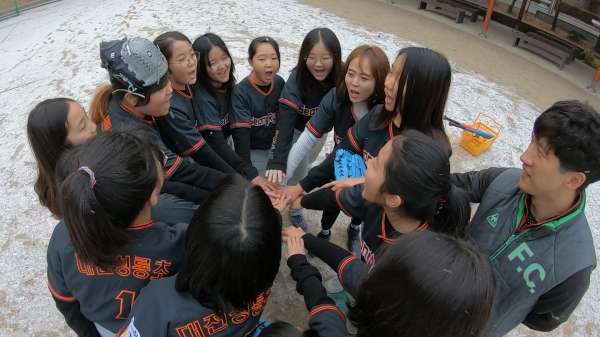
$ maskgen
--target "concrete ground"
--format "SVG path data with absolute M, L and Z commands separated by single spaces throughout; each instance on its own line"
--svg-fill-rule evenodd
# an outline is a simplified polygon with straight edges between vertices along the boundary
M 477 37 L 482 22 L 456 25 L 453 20 L 434 12 L 416 11 L 416 0 L 403 0 L 401 5 L 392 5 L 376 0 L 279 0 L 239 0 L 194 2 L 179 0 L 71 0 L 56 2 L 24 12 L 21 16 L 0 22 L 0 154 L 6 160 L 0 161 L 0 224 L 0 311 L 0 336 L 64 336 L 70 334 L 55 306 L 46 287 L 45 266 L 46 245 L 56 221 L 39 204 L 32 187 L 36 172 L 34 161 L 26 140 L 25 129 L 27 114 L 36 103 L 46 98 L 65 96 L 78 100 L 86 108 L 97 85 L 107 80 L 106 72 L 99 66 L 98 47 L 99 41 L 137 35 L 151 39 L 168 30 L 180 30 L 192 39 L 207 31 L 219 34 L 229 46 L 236 63 L 238 80 L 249 74 L 246 51 L 251 38 L 267 34 L 279 41 L 282 57 L 281 75 L 286 78 L 294 64 L 303 37 L 312 28 L 325 26 L 335 31 L 343 46 L 343 57 L 360 44 L 380 45 L 392 60 L 400 48 L 411 45 L 423 45 L 444 53 L 454 65 L 453 83 L 446 114 L 460 120 L 471 121 L 481 112 L 491 115 L 505 127 L 490 151 L 475 158 L 458 145 L 460 133 L 456 128 L 449 129 L 453 144 L 452 171 L 463 171 L 495 166 L 520 166 L 519 156 L 528 144 L 533 119 L 557 99 L 584 99 L 599 108 L 600 99 L 584 89 L 593 75 L 594 69 L 575 63 L 560 71 L 551 63 L 525 50 L 511 47 L 511 31 L 492 22 L 487 40 Z M 301 297 L 297 295 L 287 267 L 283 263 L 264 317 L 271 320 L 283 319 L 303 327 L 306 323 L 307 312 Z M 594 272 L 590 288 L 573 317 L 559 329 L 543 336 L 599 336 L 600 328 L 594 319 L 600 297 L 598 272 Z M 597 185 L 589 188 L 586 212 L 596 240 L 596 252 L 600 253 L 599 215 L 600 189 Z M 334 227 L 333 242 L 345 246 L 345 229 L 348 219 L 342 215 Z M 316 233 L 320 218 L 318 212 L 306 211 L 310 231 Z M 524 328 L 517 328 L 509 336 L 542 336 Z M 326 278 L 335 274 L 316 259 L 312 259 Z M 330 140 L 322 155 L 332 149 Z

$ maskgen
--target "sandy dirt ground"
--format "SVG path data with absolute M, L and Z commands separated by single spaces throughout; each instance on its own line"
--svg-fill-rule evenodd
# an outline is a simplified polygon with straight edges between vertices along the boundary
M 463 171 L 495 166 L 520 166 L 519 156 L 528 144 L 533 119 L 554 101 L 561 99 L 589 100 L 596 107 L 600 101 L 596 97 L 555 75 L 545 72 L 530 62 L 446 25 L 377 1 L 357 0 L 303 0 L 299 3 L 291 0 L 241 0 L 192 2 L 180 0 L 70 0 L 57 2 L 27 11 L 20 16 L 0 23 L 0 156 L 5 159 L 0 162 L 0 270 L 0 336 L 64 336 L 70 334 L 46 289 L 45 262 L 46 245 L 56 221 L 38 203 L 32 185 L 36 174 L 34 160 L 28 146 L 25 133 L 26 117 L 31 108 L 42 99 L 63 96 L 74 98 L 87 107 L 97 85 L 106 81 L 106 72 L 99 67 L 98 48 L 99 41 L 137 35 L 151 39 L 170 29 L 180 30 L 192 39 L 207 31 L 218 33 L 228 45 L 236 63 L 238 80 L 248 75 L 250 70 L 245 60 L 247 47 L 253 37 L 268 34 L 280 43 L 282 58 L 281 75 L 286 79 L 294 63 L 303 37 L 312 28 L 325 26 L 334 30 L 341 41 L 344 59 L 359 44 L 377 44 L 392 58 L 400 48 L 411 45 L 423 45 L 440 51 L 447 55 L 454 67 L 452 90 L 447 108 L 447 114 L 463 121 L 472 121 L 480 111 L 491 115 L 505 127 L 490 151 L 475 158 L 458 145 L 460 131 L 449 128 L 453 146 L 452 171 Z M 308 313 L 283 262 L 264 317 L 270 320 L 283 319 L 305 327 Z M 560 328 L 546 336 L 599 336 L 600 328 L 594 318 L 599 309 L 600 281 L 595 271 L 590 289 L 572 318 Z M 596 253 L 600 253 L 599 215 L 600 187 L 592 186 L 588 191 L 587 215 L 596 240 Z M 342 215 L 334 227 L 333 241 L 345 247 L 345 229 L 348 219 Z M 310 231 L 316 233 L 320 217 L 318 212 L 306 211 Z M 316 259 L 312 259 L 326 278 L 335 274 Z M 524 328 L 519 328 L 509 336 L 539 336 Z M 321 156 L 332 149 L 331 138 Z

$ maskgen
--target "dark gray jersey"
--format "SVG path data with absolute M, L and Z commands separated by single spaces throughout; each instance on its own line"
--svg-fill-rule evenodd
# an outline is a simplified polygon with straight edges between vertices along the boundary
M 232 110 L 230 116 L 232 129 L 237 128 L 250 128 L 250 137 L 249 141 L 251 150 L 270 150 L 275 133 L 277 120 L 279 113 L 279 98 L 285 83 L 284 79 L 277 74 L 271 83 L 270 91 L 264 92 L 251 80 L 249 76 L 242 80 L 234 89 L 231 102 L 232 104 Z
M 188 292 L 178 293 L 175 289 L 176 275 L 151 282 L 140 293 L 126 323 L 121 331 L 117 335 L 123 337 L 145 337 L 149 336 L 156 337 L 206 337 L 210 336 L 223 337 L 234 337 L 251 336 L 257 328 L 260 318 L 268 300 L 270 290 L 260 294 L 254 302 L 248 306 L 247 310 L 231 312 L 223 316 L 217 315 L 213 310 L 202 305 Z
M 168 225 L 151 221 L 129 227 L 132 235 L 129 243 L 123 250 L 123 254 L 118 257 L 122 264 L 110 272 L 81 261 L 75 252 L 65 225 L 61 220 L 55 228 L 48 246 L 47 257 L 48 286 L 53 296 L 60 301 L 68 302 L 79 301 L 81 313 L 88 319 L 116 333 L 124 324 L 140 290 L 152 280 L 157 280 L 177 273 L 181 267 L 185 254 L 184 247 L 187 224 Z

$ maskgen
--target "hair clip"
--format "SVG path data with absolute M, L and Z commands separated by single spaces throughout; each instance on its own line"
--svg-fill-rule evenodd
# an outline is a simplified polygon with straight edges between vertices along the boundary
M 79 170 L 84 171 L 88 174 L 90 181 L 91 186 L 92 186 L 93 188 L 96 183 L 95 175 L 93 171 L 90 168 L 86 166 L 83 166 L 79 168 Z

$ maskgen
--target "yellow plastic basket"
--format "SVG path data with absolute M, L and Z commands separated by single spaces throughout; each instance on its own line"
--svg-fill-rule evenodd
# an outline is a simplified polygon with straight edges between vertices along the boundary
M 485 139 L 484 137 L 478 136 L 468 131 L 463 131 L 460 141 L 460 146 L 461 146 L 473 155 L 476 156 L 488 150 L 498 137 L 503 127 L 501 124 L 491 117 L 483 113 L 479 113 L 475 121 L 470 125 L 475 129 L 494 135 L 494 137 L 490 139 Z M 481 120 L 481 117 L 485 117 L 491 123 L 487 124 Z M 494 127 L 489 126 L 489 124 L 494 124 Z

